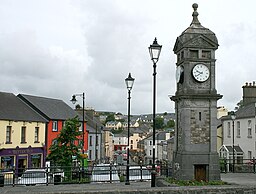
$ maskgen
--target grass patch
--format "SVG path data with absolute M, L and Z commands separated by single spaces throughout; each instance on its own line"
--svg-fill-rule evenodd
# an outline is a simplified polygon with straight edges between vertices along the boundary
M 210 181 L 206 182 L 204 181 L 188 180 L 178 180 L 171 178 L 166 178 L 165 180 L 169 183 L 178 185 L 179 186 L 200 186 L 215 185 L 226 185 L 229 183 L 219 180 L 221 181 Z

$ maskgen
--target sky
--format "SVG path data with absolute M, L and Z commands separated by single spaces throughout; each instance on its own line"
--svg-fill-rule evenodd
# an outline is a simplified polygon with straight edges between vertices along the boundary
M 156 36 L 162 48 L 161 54 L 157 64 L 156 87 L 156 113 L 174 112 L 174 102 L 170 100 L 169 96 L 175 95 L 176 87 L 175 75 L 176 67 L 176 55 L 172 52 L 177 37 L 191 24 L 193 11 L 192 4 L 197 2 L 198 6 L 199 20 L 204 27 L 208 28 L 216 34 L 219 43 L 219 47 L 215 54 L 216 60 L 216 91 L 224 97 L 218 101 L 218 106 L 224 106 L 229 110 L 233 110 L 242 98 L 242 87 L 247 82 L 252 82 L 256 80 L 254 68 L 256 64 L 255 58 L 256 42 L 256 1 L 252 0 L 243 1 L 239 0 L 181 0 L 177 1 L 165 0 L 0 0 L 0 91 L 18 94 L 24 94 L 61 99 L 74 109 L 74 105 L 70 101 L 72 95 L 85 93 L 85 106 L 90 107 L 98 111 L 112 111 L 127 114 L 128 92 L 124 81 L 130 72 L 135 81 L 131 93 L 131 114 L 152 114 L 153 64 L 150 58 L 148 48 Z M 78 103 L 82 106 L 82 98 L 77 97 Z

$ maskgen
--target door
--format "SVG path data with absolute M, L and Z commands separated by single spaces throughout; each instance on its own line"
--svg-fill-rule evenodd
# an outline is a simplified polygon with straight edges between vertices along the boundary
M 194 166 L 195 168 L 195 180 L 200 181 L 207 181 L 206 170 L 207 165 L 196 165 Z

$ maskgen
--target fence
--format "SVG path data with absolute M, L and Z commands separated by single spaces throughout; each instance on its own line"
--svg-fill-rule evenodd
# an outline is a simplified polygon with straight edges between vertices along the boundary
M 53 184 L 57 184 L 88 183 L 107 182 L 111 183 L 116 182 L 122 182 L 126 181 L 126 165 L 101 164 L 86 168 L 78 167 L 53 167 L 26 169 L 5 169 L 0 170 L 0 186 L 7 185 L 13 185 L 11 186 L 20 185 L 35 185 L 42 184 L 46 185 Z M 129 181 L 151 181 L 151 166 L 135 165 L 137 166 L 129 165 Z M 158 176 L 168 176 L 168 170 L 163 166 L 157 168 Z
M 256 162 L 255 158 L 251 159 L 238 159 L 240 158 L 230 159 L 229 159 L 224 158 L 220 159 L 220 168 L 221 172 L 225 173 L 229 172 L 242 173 L 256 173 Z

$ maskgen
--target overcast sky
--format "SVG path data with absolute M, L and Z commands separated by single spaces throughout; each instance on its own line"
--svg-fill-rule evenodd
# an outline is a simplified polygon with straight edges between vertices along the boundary
M 18 93 L 61 99 L 74 108 L 70 101 L 72 94 L 86 93 L 86 107 L 92 107 L 98 111 L 113 111 L 127 114 L 127 90 L 124 80 L 130 71 L 135 80 L 131 96 L 131 114 L 152 113 L 152 79 L 153 65 L 148 52 L 148 47 L 156 36 L 159 44 L 163 46 L 160 58 L 157 64 L 157 112 L 174 112 L 174 103 L 169 99 L 168 95 L 174 95 L 176 90 L 175 71 L 176 57 L 172 51 L 177 37 L 189 26 L 192 20 L 192 3 L 198 3 L 199 20 L 204 27 L 208 28 L 216 34 L 220 45 L 216 53 L 216 85 L 218 93 L 223 95 L 222 99 L 218 101 L 218 106 L 224 106 L 230 110 L 233 110 L 242 97 L 242 87 L 245 83 L 256 80 L 255 66 L 256 36 L 256 15 L 255 11 L 256 1 L 252 0 L 243 1 L 239 0 L 199 0 L 195 1 L 187 0 L 172 1 L 168 0 L 0 0 L 0 91 L 5 92 Z

